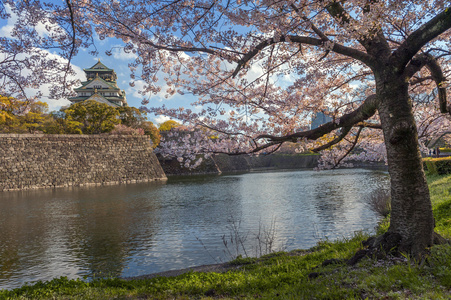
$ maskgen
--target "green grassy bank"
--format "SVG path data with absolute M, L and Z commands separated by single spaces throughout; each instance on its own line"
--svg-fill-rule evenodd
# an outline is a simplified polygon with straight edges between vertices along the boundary
M 432 247 L 427 262 L 419 264 L 406 257 L 401 257 L 378 260 L 366 258 L 354 266 L 349 266 L 339 261 L 351 257 L 361 246 L 361 241 L 368 237 L 358 233 L 354 238 L 331 242 L 321 242 L 312 249 L 273 254 L 257 259 L 238 259 L 233 262 L 238 268 L 226 273 L 189 273 L 170 278 L 161 277 L 143 280 L 100 279 L 90 282 L 62 278 L 9 291 L 0 291 L 0 299 L 257 299 L 444 299 L 451 299 L 451 246 L 445 245 Z M 436 231 L 447 238 L 451 238 L 451 175 L 428 177 L 436 224 Z

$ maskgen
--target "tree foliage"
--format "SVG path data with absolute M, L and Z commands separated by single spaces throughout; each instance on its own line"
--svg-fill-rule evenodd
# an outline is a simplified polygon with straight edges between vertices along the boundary
M 114 134 L 142 134 L 149 135 L 154 148 L 158 146 L 160 142 L 160 135 L 159 131 L 153 123 L 147 120 L 145 112 L 133 107 L 112 107 L 106 104 L 93 101 L 87 101 L 75 104 L 67 108 L 63 108 L 59 111 L 48 113 L 48 104 L 38 101 L 31 102 L 18 100 L 11 97 L 0 96 L 0 132 L 7 133 L 35 133 L 60 134 L 93 134 L 106 133 L 110 132 Z
M 168 131 L 174 128 L 176 128 L 180 126 L 181 124 L 176 121 L 172 120 L 167 120 L 159 125 L 158 129 L 161 131 Z
M 107 104 L 98 102 L 93 100 L 86 100 L 86 101 L 74 104 L 64 110 L 65 118 L 67 121 L 80 123 L 82 133 L 87 134 L 96 134 L 109 132 L 113 130 L 116 124 L 120 123 L 119 118 L 118 120 L 119 112 L 115 109 Z
M 142 129 L 145 135 L 151 136 L 150 137 L 153 145 L 153 149 L 159 145 L 161 136 L 160 135 L 159 130 L 152 122 L 147 120 L 147 113 L 144 111 L 134 107 L 130 107 L 126 106 L 127 107 L 117 107 L 116 109 L 119 113 L 119 119 L 122 125 L 135 129 Z
M 0 96 L 0 132 L 9 133 L 33 133 L 43 131 L 47 122 L 51 121 L 51 118 L 47 115 L 48 107 L 47 103 L 38 101 L 30 103 L 26 101 L 19 100 L 12 97 Z
M 142 128 L 144 130 L 144 134 L 150 136 L 154 150 L 160 143 L 161 137 L 160 130 L 150 121 L 145 121 L 141 123 L 140 128 Z
M 134 128 L 139 128 L 142 124 L 143 122 L 147 121 L 146 112 L 138 109 L 138 108 L 127 106 L 123 106 L 114 108 L 118 111 L 119 115 L 118 117 L 122 124 L 129 127 Z
M 82 129 L 83 123 L 66 118 L 66 114 L 64 112 L 64 108 L 63 110 L 52 112 L 50 115 L 52 119 L 45 123 L 44 133 L 51 134 L 83 134 Z

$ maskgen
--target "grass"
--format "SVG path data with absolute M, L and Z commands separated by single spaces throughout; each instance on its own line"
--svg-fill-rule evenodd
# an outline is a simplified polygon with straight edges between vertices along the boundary
M 31 286 L 26 286 L 10 291 L 0 291 L 0 299 L 257 299 L 427 299 L 451 299 L 451 245 L 433 246 L 425 264 L 419 264 L 406 257 L 394 257 L 381 260 L 366 258 L 354 266 L 349 266 L 341 262 L 352 256 L 361 246 L 361 242 L 368 237 L 358 232 L 353 238 L 334 241 L 323 241 L 311 249 L 276 253 L 257 258 L 241 258 L 231 262 L 238 268 L 226 273 L 187 273 L 176 277 L 168 278 L 161 277 L 144 280 L 99 279 L 91 282 L 61 278 Z M 438 232 L 447 238 L 451 238 L 451 175 L 446 176 L 429 176 L 428 180 Z M 388 227 L 388 222 L 384 219 L 380 231 Z M 327 259 L 331 263 L 323 264 Z

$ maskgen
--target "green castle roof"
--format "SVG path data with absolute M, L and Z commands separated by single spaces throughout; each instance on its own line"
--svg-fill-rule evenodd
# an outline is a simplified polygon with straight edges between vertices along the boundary
M 82 82 L 82 86 L 78 88 L 74 89 L 74 91 L 84 91 L 85 89 L 84 87 L 88 84 L 92 82 L 93 80 L 98 79 L 103 82 L 107 84 L 107 85 L 111 87 L 111 89 L 115 91 L 120 90 L 115 83 L 115 81 L 113 82 L 109 82 L 105 80 L 100 77 L 96 77 L 96 78 L 90 81 L 86 81 Z M 95 88 L 90 88 L 93 89 Z
M 86 72 L 113 72 L 114 70 L 107 67 L 102 63 L 101 64 L 100 59 L 96 64 L 91 67 L 92 68 L 82 69 Z

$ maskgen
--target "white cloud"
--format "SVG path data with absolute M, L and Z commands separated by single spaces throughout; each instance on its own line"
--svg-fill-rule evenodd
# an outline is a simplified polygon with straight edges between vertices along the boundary
M 129 60 L 133 60 L 137 58 L 137 55 L 134 53 L 130 52 L 128 53 L 124 52 L 123 47 L 124 46 L 119 45 L 116 45 L 112 46 L 112 55 L 115 59 L 119 60 L 123 60 L 127 61 Z
M 16 14 L 12 14 L 9 5 L 5 5 L 5 8 L 6 12 L 10 14 L 12 16 L 8 19 L 7 20 L 7 24 L 0 28 L 0 36 L 3 37 L 12 38 L 11 33 L 18 18 Z
M 17 14 L 13 13 L 9 5 L 5 3 L 5 9 L 8 14 L 10 14 L 10 16 L 7 20 L 7 24 L 0 28 L 0 36 L 3 37 L 12 38 L 11 34 L 15 24 L 17 22 L 18 18 Z M 52 32 L 51 31 L 56 32 L 56 30 L 61 28 L 60 26 L 51 22 L 47 19 L 44 20 L 39 22 L 34 27 L 34 28 L 40 37 L 44 37 L 48 36 Z M 50 31 L 48 30 L 49 27 Z
M 166 116 L 160 115 L 161 116 L 156 116 L 158 117 L 154 118 L 156 124 L 161 124 L 165 122 L 166 121 L 170 120 L 170 118 Z
M 42 100 L 48 104 L 49 109 L 50 113 L 52 111 L 56 111 L 62 108 L 63 107 L 69 106 L 71 103 L 69 100 L 65 99 L 56 100 L 54 99 L 50 99 L 45 97 L 44 96 Z
M 46 102 L 49 106 L 50 111 L 58 110 L 64 106 L 70 105 L 70 101 L 64 98 L 56 99 L 50 99 L 49 96 L 50 92 L 51 84 L 43 84 L 37 89 L 33 89 L 29 88 L 25 91 L 31 96 L 35 95 L 39 90 L 42 94 L 41 101 Z M 77 79 L 81 81 L 87 80 L 83 69 L 73 64 L 71 65 L 75 72 L 75 75 L 69 76 L 68 79 L 69 80 Z M 56 54 L 52 53 L 48 53 L 50 59 L 56 59 L 62 63 L 67 64 L 67 60 Z M 78 87 L 77 85 L 72 88 Z

